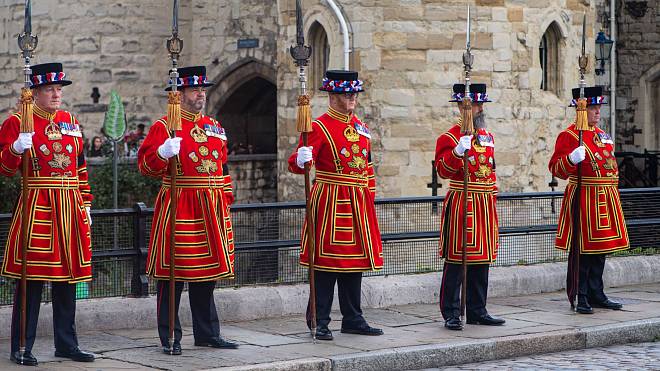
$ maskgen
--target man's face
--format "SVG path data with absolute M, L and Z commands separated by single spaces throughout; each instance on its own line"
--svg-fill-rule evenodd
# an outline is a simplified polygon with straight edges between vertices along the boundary
M 52 113 L 59 109 L 62 103 L 62 86 L 58 84 L 54 84 L 52 85 L 47 85 L 38 87 L 33 89 L 33 93 L 34 101 L 39 107 L 47 111 Z
M 331 93 L 329 96 L 329 103 L 330 107 L 339 112 L 346 114 L 353 113 L 356 107 L 357 103 L 358 93 Z
M 600 113 L 601 105 L 588 105 L 587 108 L 588 124 L 591 126 L 597 126 L 600 120 Z
M 183 88 L 181 91 L 181 100 L 182 108 L 193 113 L 197 113 L 201 112 L 205 105 L 206 97 L 206 87 L 190 87 L 188 88 Z

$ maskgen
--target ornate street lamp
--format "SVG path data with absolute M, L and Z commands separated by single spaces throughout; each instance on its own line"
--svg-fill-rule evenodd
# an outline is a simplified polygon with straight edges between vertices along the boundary
M 610 39 L 601 31 L 597 35 L 596 41 L 595 39 L 596 46 L 595 50 L 596 60 L 600 62 L 600 67 L 597 67 L 595 70 L 596 75 L 601 75 L 605 73 L 605 64 L 610 58 L 611 50 L 614 42 Z

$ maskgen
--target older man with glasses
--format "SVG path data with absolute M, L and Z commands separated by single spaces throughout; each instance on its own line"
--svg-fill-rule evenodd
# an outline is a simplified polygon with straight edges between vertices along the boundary
M 300 263 L 309 267 L 309 247 L 314 246 L 314 261 L 316 297 L 316 338 L 322 340 L 332 340 L 333 336 L 328 327 L 336 281 L 342 320 L 341 332 L 362 335 L 382 335 L 384 331 L 369 326 L 363 316 L 360 304 L 362 272 L 383 269 L 382 243 L 374 206 L 375 190 L 374 169 L 371 156 L 371 135 L 367 125 L 361 122 L 355 115 L 358 93 L 363 91 L 363 83 L 359 80 L 357 71 L 326 71 L 320 90 L 329 93 L 329 110 L 313 122 L 308 145 L 304 147 L 301 140 L 296 151 L 289 157 L 289 171 L 298 174 L 304 173 L 305 163 L 310 162 L 314 165 L 316 177 L 311 191 L 312 219 L 314 234 L 314 244 L 310 244 L 307 226 L 303 227 Z

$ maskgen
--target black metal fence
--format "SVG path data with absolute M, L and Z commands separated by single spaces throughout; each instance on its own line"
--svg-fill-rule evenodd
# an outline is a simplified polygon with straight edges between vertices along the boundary
M 306 270 L 298 265 L 299 242 L 304 213 L 304 202 L 284 202 L 280 203 L 235 205 L 231 208 L 236 244 L 236 279 L 219 281 L 218 286 L 295 283 L 307 281 Z M 78 296 L 82 298 L 118 296 L 144 296 L 154 292 L 154 283 L 145 276 L 146 257 L 153 210 L 137 203 L 133 208 L 127 209 L 92 211 L 93 279 L 91 283 L 78 285 Z M 367 275 L 410 274 L 438 271 L 442 269 L 438 243 L 441 203 L 444 197 L 384 198 L 376 201 L 378 217 L 384 244 L 385 269 Z M 496 266 L 531 264 L 564 260 L 567 254 L 553 248 L 558 214 L 562 199 L 561 192 L 500 194 L 497 202 L 500 230 L 500 247 Z M 621 189 L 621 198 L 633 250 L 637 254 L 654 253 L 660 244 L 660 188 Z M 14 280 L 4 278 L 0 283 L 0 305 L 11 303 Z M 0 213 L 0 244 L 4 246 L 12 215 Z M 43 300 L 48 300 L 49 296 L 46 290 Z

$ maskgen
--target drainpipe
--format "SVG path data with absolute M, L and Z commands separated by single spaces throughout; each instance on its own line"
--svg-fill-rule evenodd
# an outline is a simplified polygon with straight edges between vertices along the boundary
M 346 19 L 345 18 L 340 9 L 334 0 L 325 0 L 328 4 L 335 14 L 340 24 L 341 31 L 342 31 L 344 50 L 344 70 L 350 70 L 350 62 L 349 62 L 351 50 L 350 51 L 349 33 Z
M 616 90 L 617 68 L 617 56 L 616 52 L 617 40 L 616 6 L 616 0 L 610 0 L 610 37 L 612 41 L 614 41 L 611 51 L 610 68 L 610 102 L 611 106 L 610 111 L 610 134 L 613 140 L 616 140 Z

